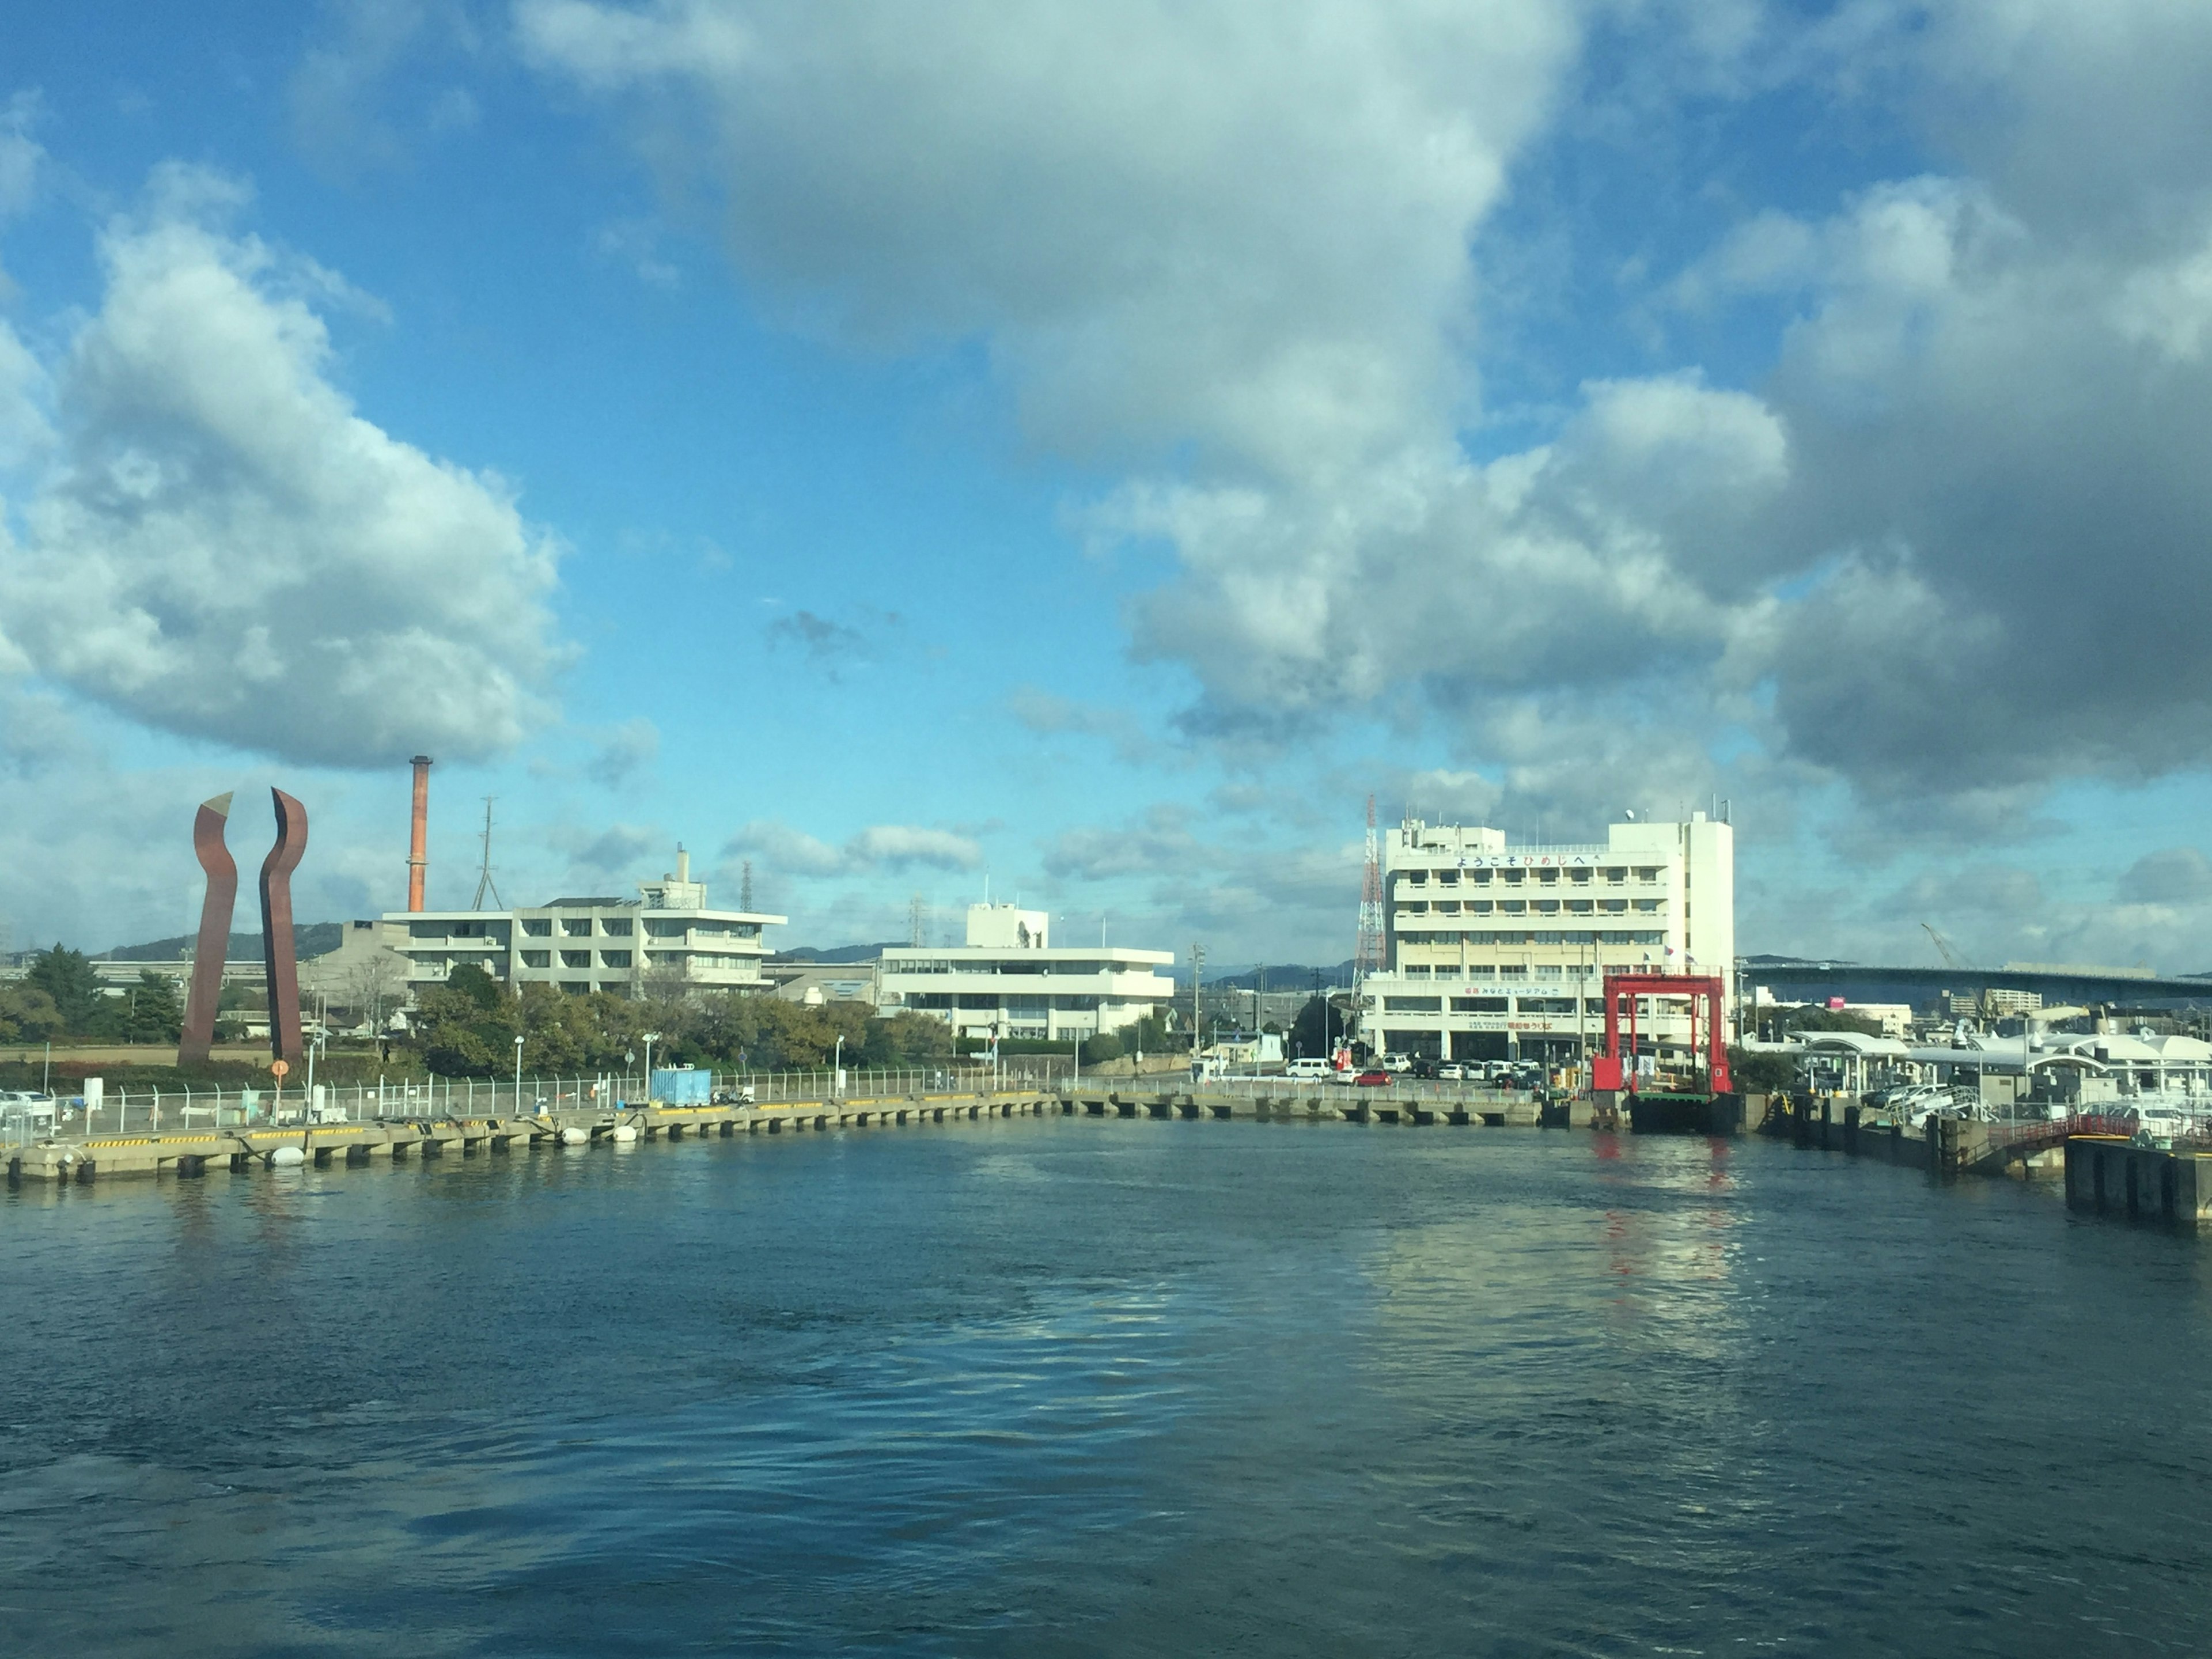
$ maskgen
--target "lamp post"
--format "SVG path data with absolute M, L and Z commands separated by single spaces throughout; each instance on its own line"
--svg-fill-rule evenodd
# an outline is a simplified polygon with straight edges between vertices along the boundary
M 834 1069 L 834 1087 L 836 1096 L 842 1099 L 844 1092 L 844 1075 L 842 1061 L 842 1049 L 845 1037 L 841 1033 L 836 1039 L 833 1064 Z
M 627 1075 L 627 1068 L 635 1065 L 636 1059 L 636 1054 L 635 1049 L 626 1049 L 624 1058 Z
M 520 1115 L 520 1105 L 521 1073 L 525 1036 L 518 1034 L 514 1039 L 515 1060 L 514 1073 L 514 1111 L 516 1115 Z
M 648 1032 L 642 1035 L 645 1047 L 645 1079 L 647 1103 L 650 1106 L 653 1098 L 653 1092 L 651 1058 L 653 1044 L 660 1039 L 661 1034 L 655 1032 Z

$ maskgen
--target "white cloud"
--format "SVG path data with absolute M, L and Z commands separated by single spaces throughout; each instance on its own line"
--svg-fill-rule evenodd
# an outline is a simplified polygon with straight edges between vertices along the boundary
M 838 848 L 776 820 L 755 820 L 743 826 L 723 848 L 722 858 L 755 857 L 781 875 L 811 877 L 848 876 L 923 866 L 951 871 L 973 870 L 982 866 L 982 848 L 973 838 L 951 831 L 916 826 L 878 825 L 866 827 Z
M 149 726 L 303 762 L 380 766 L 421 750 L 458 760 L 501 752 L 545 716 L 550 678 L 567 659 L 544 601 L 556 581 L 553 545 L 523 523 L 504 481 L 428 456 L 362 418 L 329 378 L 332 353 L 325 325 L 301 291 L 326 301 L 345 292 L 329 275 L 217 227 L 245 192 L 221 176 L 172 167 L 157 173 L 146 211 L 111 222 L 100 240 L 107 290 L 54 374 L 60 456 L 22 511 L 27 533 L 0 565 L 0 594 L 10 632 L 42 673 Z
M 526 52 L 542 67 L 626 105 L 659 161 L 703 158 L 725 202 L 732 255 L 767 298 L 803 324 L 862 346 L 981 336 L 1036 436 L 1062 448 L 1156 453 L 1188 441 L 1231 462 L 1290 471 L 1390 448 L 1431 428 L 1462 392 L 1449 337 L 1469 320 L 1468 234 L 1503 191 L 1509 158 L 1540 123 L 1577 41 L 1575 9 L 1521 0 L 1462 0 L 1378 7 L 1328 0 L 1261 7 L 1142 0 L 1108 9 L 975 0 L 931 7 L 743 7 L 675 0 L 629 8 L 574 0 L 519 0 L 514 15 Z

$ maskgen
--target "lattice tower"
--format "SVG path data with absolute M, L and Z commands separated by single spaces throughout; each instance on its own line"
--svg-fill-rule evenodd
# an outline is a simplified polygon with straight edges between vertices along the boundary
M 1383 966 L 1383 900 L 1380 848 L 1376 821 L 1375 799 L 1370 793 L 1366 803 L 1365 863 L 1354 963 L 1354 981 L 1364 980 L 1369 974 L 1381 971 Z

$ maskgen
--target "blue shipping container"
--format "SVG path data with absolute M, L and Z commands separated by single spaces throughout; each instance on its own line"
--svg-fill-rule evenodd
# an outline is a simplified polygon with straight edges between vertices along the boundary
M 673 1105 L 706 1105 L 710 1102 L 712 1073 L 708 1069 L 681 1068 L 655 1068 L 652 1074 L 651 1098 L 659 1103 Z

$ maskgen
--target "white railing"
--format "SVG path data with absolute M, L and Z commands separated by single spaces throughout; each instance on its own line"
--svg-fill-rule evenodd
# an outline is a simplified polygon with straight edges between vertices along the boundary
M 606 1111 L 647 1103 L 646 1079 L 639 1072 L 514 1079 L 415 1079 L 301 1087 L 112 1089 L 95 1102 L 76 1097 L 0 1108 L 0 1145 L 23 1146 L 42 1138 L 74 1139 L 410 1119 L 507 1117 L 548 1112 Z M 768 1073 L 705 1072 L 708 1103 L 777 1103 L 1051 1087 L 1068 1081 L 1069 1056 L 1036 1055 L 1004 1058 L 996 1068 L 968 1061 L 954 1067 L 846 1068 L 842 1077 L 828 1067 Z M 1148 1078 L 1137 1086 L 1158 1086 Z

